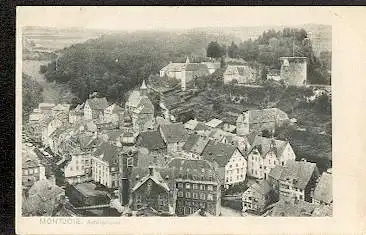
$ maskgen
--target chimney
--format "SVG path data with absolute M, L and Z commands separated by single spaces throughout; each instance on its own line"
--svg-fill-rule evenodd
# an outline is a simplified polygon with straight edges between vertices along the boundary
M 149 166 L 149 176 L 153 176 L 154 174 L 154 170 L 153 166 Z

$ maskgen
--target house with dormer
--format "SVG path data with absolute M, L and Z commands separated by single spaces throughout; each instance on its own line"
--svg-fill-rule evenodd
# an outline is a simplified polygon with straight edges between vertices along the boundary
M 98 119 L 103 116 L 104 110 L 106 108 L 109 106 L 107 101 L 105 97 L 101 98 L 93 97 L 95 98 L 90 98 L 85 101 L 84 110 L 84 119 L 87 120 L 93 120 Z
M 270 173 L 271 169 L 278 165 L 284 166 L 288 160 L 295 160 L 296 156 L 291 146 L 288 141 L 277 140 L 273 138 L 268 138 L 260 136 L 256 136 L 248 153 L 248 168 L 247 175 L 259 179 L 268 179 L 268 174 Z
M 244 156 L 239 150 L 236 146 L 221 143 L 217 143 L 213 141 L 210 141 L 205 148 L 202 154 L 202 159 L 212 162 L 215 162 L 218 166 L 224 173 L 224 186 L 227 188 L 232 185 L 243 182 L 245 181 L 247 172 L 247 161 Z

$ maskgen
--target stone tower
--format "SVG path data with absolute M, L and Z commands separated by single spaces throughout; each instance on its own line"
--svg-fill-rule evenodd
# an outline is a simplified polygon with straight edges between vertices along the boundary
M 281 79 L 285 81 L 291 86 L 302 86 L 306 85 L 307 77 L 307 57 L 282 57 L 280 58 L 281 62 L 281 68 L 280 75 Z

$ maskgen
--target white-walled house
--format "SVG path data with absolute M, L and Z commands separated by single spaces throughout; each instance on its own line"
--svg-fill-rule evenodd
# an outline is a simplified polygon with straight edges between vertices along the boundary
M 109 143 L 104 143 L 99 146 L 93 154 L 92 161 L 92 177 L 94 181 L 99 183 L 109 188 L 118 188 L 119 184 L 119 148 Z
M 84 107 L 84 119 L 87 120 L 97 119 L 101 116 L 103 115 L 104 109 L 108 107 L 108 103 L 105 97 L 101 98 L 91 98 L 86 100 Z
M 227 189 L 231 185 L 239 183 L 244 182 L 246 178 L 247 168 L 247 161 L 242 153 L 235 146 L 221 143 L 217 143 L 210 141 L 205 148 L 202 154 L 202 159 L 217 163 L 220 168 L 224 169 L 224 185 Z
M 64 169 L 64 173 L 65 179 L 69 184 L 73 184 L 80 183 L 87 181 L 91 179 L 91 168 L 92 158 L 90 153 L 86 152 L 82 152 L 78 153 L 72 153 L 69 160 L 66 164 Z
M 121 113 L 123 110 L 120 106 L 116 104 L 113 104 L 104 109 L 104 114 L 103 118 L 105 122 L 107 122 L 118 123 Z
M 276 140 L 272 138 L 268 138 L 259 136 L 256 136 L 254 140 L 251 148 L 248 153 L 248 175 L 255 178 L 262 179 L 268 179 L 268 175 L 272 168 L 278 165 L 284 166 L 288 160 L 295 160 L 296 156 L 290 144 L 286 141 Z

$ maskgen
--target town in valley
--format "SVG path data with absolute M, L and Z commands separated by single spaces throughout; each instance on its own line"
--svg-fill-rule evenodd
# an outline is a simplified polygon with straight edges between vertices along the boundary
M 23 27 L 23 110 L 21 150 L 22 216 L 101 217 L 142 216 L 187 217 L 234 216 L 238 217 L 257 216 L 268 217 L 333 216 L 331 140 L 332 136 L 331 93 L 331 52 L 329 27 L 322 25 L 301 25 L 297 27 L 268 27 L 259 32 L 249 32 L 252 28 L 240 28 L 226 35 L 202 28 L 188 31 L 167 32 L 118 32 L 86 31 L 78 29 L 60 30 L 52 28 Z M 237 37 L 232 35 L 240 30 L 249 33 Z

